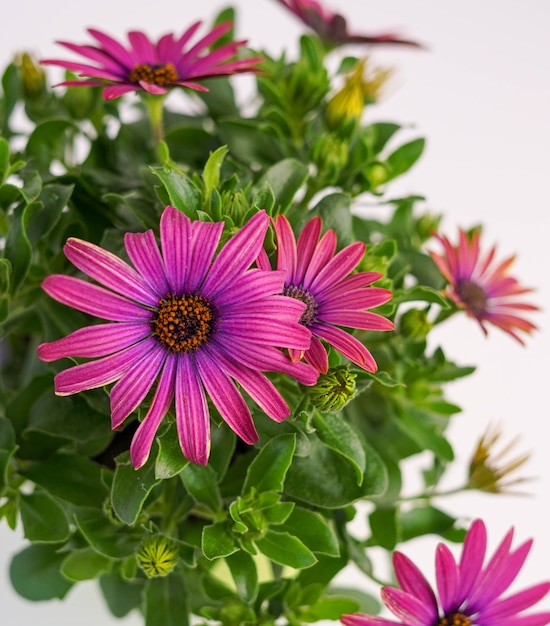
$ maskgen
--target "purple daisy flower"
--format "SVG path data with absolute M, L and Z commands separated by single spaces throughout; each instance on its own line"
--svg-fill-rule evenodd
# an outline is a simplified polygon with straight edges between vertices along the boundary
M 518 280 L 509 275 L 509 270 L 514 261 L 513 256 L 507 258 L 498 264 L 494 262 L 496 247 L 491 247 L 485 254 L 481 254 L 480 240 L 482 231 L 476 228 L 471 234 L 459 228 L 459 240 L 457 245 L 453 246 L 447 237 L 435 234 L 436 239 L 443 245 L 444 254 L 439 254 L 430 250 L 430 255 L 450 287 L 445 293 L 470 316 L 477 320 L 483 332 L 487 335 L 487 324 L 491 324 L 502 329 L 520 343 L 525 344 L 518 331 L 530 334 L 537 327 L 524 317 L 524 313 L 538 310 L 537 306 L 522 301 L 517 297 L 533 291 L 521 285 Z
M 290 355 L 295 362 L 303 358 L 322 374 L 328 372 L 328 355 L 320 340 L 323 339 L 355 364 L 371 372 L 377 371 L 376 362 L 366 347 L 357 339 L 338 326 L 367 330 L 394 330 L 393 322 L 380 315 L 366 310 L 388 302 L 392 296 L 390 290 L 368 286 L 383 276 L 376 272 L 360 272 L 350 275 L 363 258 L 366 248 L 363 242 L 353 243 L 336 254 L 337 236 L 331 228 L 321 238 L 322 220 L 318 217 L 309 220 L 296 241 L 290 224 L 286 217 L 279 215 L 274 222 L 277 239 L 277 269 L 285 271 L 285 277 L 283 294 L 304 302 L 307 306 L 300 320 L 312 333 L 311 346 L 305 350 L 290 348 Z M 272 267 L 264 251 L 258 259 L 259 266 L 265 269 Z
M 400 38 L 394 33 L 383 33 L 367 35 L 348 33 L 347 23 L 344 17 L 327 9 L 319 2 L 315 0 L 276 0 L 281 4 L 285 6 L 309 27 L 324 41 L 332 46 L 336 46 L 353 43 L 376 44 L 397 44 L 418 47 L 423 47 L 416 42 Z
M 513 528 L 508 532 L 490 560 L 484 565 L 487 543 L 486 527 L 481 520 L 476 520 L 466 534 L 460 562 L 456 562 L 450 550 L 443 544 L 438 545 L 436 553 L 436 573 L 438 598 L 426 579 L 413 562 L 400 552 L 394 552 L 393 559 L 395 574 L 400 587 L 383 587 L 381 596 L 384 604 L 400 621 L 394 621 L 364 614 L 343 615 L 341 621 L 346 626 L 542 626 L 550 622 L 550 612 L 533 613 L 525 615 L 524 611 L 539 602 L 550 590 L 550 582 L 541 583 L 502 598 L 520 571 L 532 545 L 531 539 L 512 551 Z
M 59 66 L 79 74 L 84 80 L 62 82 L 61 86 L 104 86 L 103 97 L 108 100 L 117 98 L 128 92 L 143 90 L 152 94 L 165 94 L 169 87 L 181 86 L 200 91 L 208 90 L 196 80 L 251 71 L 262 58 L 255 58 L 231 60 L 246 41 L 233 42 L 209 51 L 209 47 L 216 42 L 233 27 L 230 21 L 219 25 L 191 46 L 190 41 L 202 22 L 196 22 L 178 38 L 172 33 L 162 36 L 155 45 L 142 31 L 128 32 L 129 48 L 123 45 L 105 33 L 95 29 L 88 29 L 89 34 L 96 40 L 97 45 L 79 45 L 63 41 L 57 43 L 87 59 L 93 64 L 54 59 L 41 60 L 42 64 Z
M 112 428 L 116 429 L 142 403 L 157 380 L 156 388 L 148 410 L 133 438 L 130 453 L 136 469 L 145 463 L 160 423 L 174 402 L 178 434 L 183 453 L 192 462 L 207 464 L 210 446 L 210 427 L 207 396 L 230 427 L 248 444 L 259 440 L 249 409 L 235 381 L 270 418 L 280 422 L 290 414 L 289 407 L 263 371 L 281 371 L 310 386 L 316 382 L 317 373 L 304 363 L 293 363 L 279 348 L 308 349 L 311 334 L 299 321 L 305 307 L 303 303 L 281 295 L 285 272 L 267 272 L 250 266 L 260 251 L 269 222 L 264 210 L 258 213 L 216 253 L 224 224 L 193 221 L 170 205 L 164 210 L 160 222 L 160 251 L 152 231 L 125 234 L 125 249 L 135 269 L 115 255 L 89 242 L 71 237 L 63 248 L 67 258 L 80 270 L 102 286 L 71 276 L 55 275 L 45 278 L 42 287 L 50 296 L 62 303 L 111 322 L 82 328 L 62 339 L 38 346 L 38 355 L 42 360 L 51 361 L 70 356 L 94 359 L 60 372 L 55 377 L 55 394 L 68 395 L 114 383 L 110 393 Z

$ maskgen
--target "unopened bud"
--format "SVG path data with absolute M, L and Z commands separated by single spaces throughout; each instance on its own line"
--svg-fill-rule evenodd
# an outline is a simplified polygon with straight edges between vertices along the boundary
M 22 52 L 16 60 L 19 69 L 23 94 L 28 99 L 33 100 L 39 98 L 44 92 L 46 88 L 45 72 L 35 61 L 33 57 L 28 52 Z
M 427 309 L 410 309 L 404 313 L 401 317 L 399 326 L 400 332 L 403 336 L 411 339 L 420 340 L 424 339 L 434 325 L 428 320 Z
M 313 148 L 312 155 L 313 161 L 317 167 L 319 177 L 328 184 L 334 183 L 338 178 L 340 172 L 345 166 L 347 162 L 349 151 L 347 142 L 342 140 L 333 134 L 325 134 L 318 139 Z
M 142 544 L 137 553 L 137 560 L 141 568 L 148 578 L 161 577 L 165 576 L 172 572 L 178 560 L 178 553 L 176 545 L 165 537 L 160 535 L 156 535 L 146 539 Z
M 334 413 L 338 412 L 342 409 L 355 397 L 356 391 L 356 374 L 350 372 L 349 364 L 331 369 L 325 374 L 320 375 L 315 386 L 308 388 L 307 392 L 315 408 L 324 413 Z

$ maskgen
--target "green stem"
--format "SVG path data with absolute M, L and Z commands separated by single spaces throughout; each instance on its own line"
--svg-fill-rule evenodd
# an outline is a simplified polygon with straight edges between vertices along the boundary
M 158 149 L 160 142 L 164 140 L 164 134 L 163 115 L 165 95 L 160 95 L 144 94 L 142 98 L 148 113 L 152 126 L 155 148 Z

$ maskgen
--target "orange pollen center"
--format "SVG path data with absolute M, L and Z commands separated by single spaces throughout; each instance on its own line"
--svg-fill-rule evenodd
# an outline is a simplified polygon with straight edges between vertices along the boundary
M 175 83 L 178 79 L 178 74 L 175 67 L 171 62 L 164 65 L 139 64 L 134 67 L 129 76 L 129 81 L 136 83 L 142 81 L 162 87 L 170 83 Z
M 214 316 L 213 309 L 209 302 L 201 296 L 189 295 L 183 295 L 178 297 L 168 293 L 167 297 L 159 300 L 159 307 L 152 324 L 154 333 L 162 345 L 175 353 L 194 351 L 207 341 L 213 329 L 214 323 Z
M 458 280 L 456 287 L 457 294 L 466 307 L 474 316 L 478 317 L 487 312 L 487 304 L 488 298 L 485 290 L 475 282 L 468 280 Z
M 470 618 L 462 613 L 452 613 L 445 616 L 439 620 L 437 626 L 471 626 L 472 622 Z

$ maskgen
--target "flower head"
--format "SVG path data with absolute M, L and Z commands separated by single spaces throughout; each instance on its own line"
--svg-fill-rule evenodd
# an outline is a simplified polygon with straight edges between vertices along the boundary
M 292 363 L 279 348 L 308 349 L 311 332 L 298 322 L 306 306 L 302 303 L 282 295 L 284 272 L 267 272 L 250 266 L 260 251 L 269 221 L 265 212 L 259 212 L 215 254 L 225 224 L 192 221 L 174 207 L 166 207 L 160 221 L 160 251 L 152 231 L 125 234 L 125 248 L 134 268 L 113 254 L 93 244 L 74 238 L 69 239 L 64 248 L 65 254 L 74 265 L 102 286 L 72 276 L 54 275 L 44 279 L 43 288 L 53 298 L 76 309 L 110 321 L 105 324 L 84 327 L 61 339 L 38 346 L 38 356 L 47 362 L 70 356 L 93 359 L 60 372 L 54 379 L 57 395 L 68 395 L 114 383 L 110 393 L 112 428 L 116 429 L 143 402 L 157 380 L 156 388 L 146 414 L 133 437 L 130 452 L 134 466 L 139 467 L 145 463 L 158 427 L 174 401 L 177 428 L 182 451 L 189 460 L 203 464 L 208 462 L 210 440 L 208 397 L 229 426 L 247 443 L 254 443 L 258 438 L 249 409 L 242 395 L 243 389 L 271 419 L 282 421 L 290 414 L 289 407 L 263 371 L 282 371 L 309 385 L 316 383 L 317 373 L 305 363 Z
M 366 102 L 376 102 L 383 86 L 391 74 L 391 69 L 369 68 L 368 76 L 366 73 L 367 59 L 359 60 L 353 69 L 346 78 L 344 85 L 331 99 L 327 105 L 327 120 L 335 127 L 350 120 L 360 121 L 364 111 Z
M 417 42 L 399 38 L 395 33 L 383 33 L 368 35 L 364 34 L 353 34 L 348 32 L 346 20 L 342 15 L 334 13 L 327 9 L 319 2 L 315 0 L 277 0 L 285 6 L 308 26 L 326 43 L 331 46 L 337 46 L 350 43 L 379 44 L 395 44 L 421 47 Z
M 104 86 L 103 96 L 106 100 L 117 98 L 128 92 L 143 90 L 152 94 L 165 94 L 170 87 L 181 86 L 200 91 L 207 91 L 206 87 L 195 81 L 213 77 L 251 71 L 262 58 L 255 58 L 231 60 L 245 41 L 234 42 L 209 50 L 210 46 L 216 42 L 233 27 L 231 22 L 221 23 L 194 44 L 189 43 L 202 22 L 196 22 L 178 38 L 171 33 L 163 36 L 155 44 L 141 31 L 128 32 L 129 47 L 126 47 L 105 33 L 95 29 L 88 29 L 89 34 L 97 41 L 96 45 L 79 45 L 63 41 L 57 43 L 85 58 L 92 63 L 84 63 L 55 59 L 41 60 L 42 64 L 59 66 L 79 74 L 85 80 L 67 81 L 59 84 L 65 86 Z
M 530 478 L 522 477 L 510 478 L 510 475 L 523 466 L 529 459 L 529 453 L 525 453 L 504 462 L 504 459 L 518 441 L 517 437 L 498 451 L 494 450 L 501 437 L 501 430 L 497 427 L 490 427 L 479 441 L 469 463 L 468 478 L 468 487 L 491 493 L 516 493 L 509 488 L 527 482 Z
M 284 294 L 305 303 L 306 307 L 300 322 L 312 332 L 310 349 L 302 350 L 290 349 L 290 356 L 296 362 L 304 356 L 306 361 L 322 373 L 328 372 L 328 357 L 321 338 L 354 363 L 372 373 L 377 370 L 376 362 L 366 347 L 356 338 L 339 327 L 369 330 L 394 330 L 393 322 L 378 314 L 366 310 L 387 303 L 392 297 L 390 290 L 368 286 L 383 276 L 376 272 L 360 272 L 350 275 L 363 258 L 366 247 L 361 241 L 351 244 L 336 254 L 337 236 L 331 228 L 321 238 L 322 221 L 318 216 L 308 221 L 296 241 L 289 220 L 280 214 L 274 222 L 277 239 L 277 268 L 285 273 Z M 264 270 L 271 266 L 264 252 L 257 261 Z
M 494 246 L 485 254 L 481 255 L 480 246 L 481 229 L 475 229 L 471 234 L 459 229 L 459 243 L 454 247 L 446 236 L 434 235 L 444 247 L 444 255 L 430 251 L 431 256 L 439 270 L 450 286 L 447 295 L 452 299 L 472 317 L 478 321 L 484 333 L 487 334 L 487 323 L 497 326 L 523 344 L 523 339 L 519 336 L 518 331 L 529 334 L 537 327 L 521 315 L 526 311 L 536 311 L 539 307 L 519 301 L 516 296 L 533 291 L 524 287 L 514 278 L 508 275 L 508 271 L 514 260 L 512 256 L 497 264 L 493 263 L 496 250 Z
M 166 576 L 172 572 L 178 560 L 178 554 L 177 547 L 172 541 L 161 535 L 154 535 L 146 539 L 140 547 L 137 553 L 137 560 L 139 565 L 148 578 L 162 577 Z
M 345 615 L 340 619 L 345 626 L 393 626 L 400 624 L 411 626 L 541 626 L 550 623 L 550 612 L 523 614 L 525 610 L 539 602 L 550 591 L 550 582 L 545 582 L 502 598 L 518 574 L 531 548 L 532 540 L 527 541 L 512 551 L 513 529 L 508 532 L 491 558 L 484 566 L 487 543 L 486 527 L 481 520 L 476 520 L 466 534 L 461 560 L 457 563 L 448 547 L 439 543 L 436 553 L 436 576 L 438 597 L 416 565 L 402 553 L 395 552 L 393 556 L 394 568 L 399 587 L 383 587 L 381 596 L 384 604 L 400 621 L 396 622 L 384 618 L 362 614 Z

